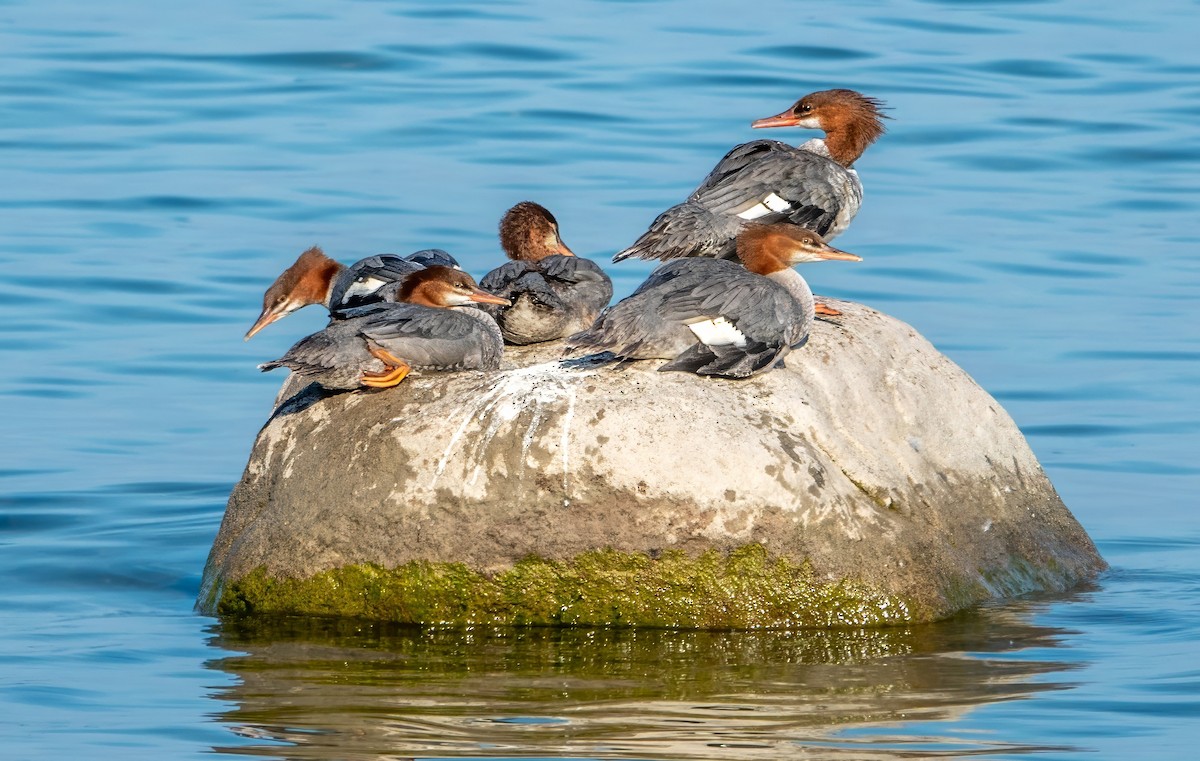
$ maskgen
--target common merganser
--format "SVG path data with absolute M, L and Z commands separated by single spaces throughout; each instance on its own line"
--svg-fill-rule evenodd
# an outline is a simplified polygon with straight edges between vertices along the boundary
M 496 319 L 507 343 L 523 345 L 559 339 L 589 326 L 612 297 L 612 282 L 600 267 L 590 260 L 578 257 L 562 242 L 557 221 L 549 211 L 539 204 L 527 201 L 516 204 L 502 218 L 499 228 L 501 246 L 511 261 L 491 271 L 480 280 L 483 289 L 509 299 L 512 305 L 483 307 Z
M 481 290 L 467 272 L 437 265 L 409 274 L 397 288 L 396 303 L 377 303 L 344 310 L 341 319 L 334 320 L 324 329 L 297 342 L 282 358 L 258 366 L 263 372 L 282 367 L 312 379 L 328 389 L 385 388 L 399 384 L 414 367 L 442 371 L 476 369 L 485 370 L 498 369 L 504 344 L 494 320 L 473 304 L 504 304 L 507 300 Z
M 293 264 L 281 273 L 264 294 L 262 313 L 244 337 L 248 340 L 269 324 L 303 307 L 313 304 L 323 304 L 332 312 L 382 300 L 376 294 L 381 287 L 430 265 L 442 265 L 458 269 L 458 265 L 452 256 L 440 249 L 426 249 L 403 257 L 393 254 L 381 254 L 367 257 L 347 266 L 325 255 L 320 247 L 315 246 L 303 252 Z
M 787 222 L 770 225 L 750 224 L 736 238 L 736 252 L 742 263 L 706 258 L 688 258 L 664 263 L 629 297 L 603 312 L 591 328 L 567 339 L 568 353 L 581 348 L 593 353 L 608 351 L 622 359 L 671 359 L 658 370 L 674 370 L 741 379 L 765 371 L 805 341 L 814 315 L 814 297 L 805 280 L 791 267 L 797 263 L 830 260 L 861 261 L 860 257 L 828 246 L 818 234 Z
M 663 260 L 692 256 L 736 258 L 734 240 L 746 224 L 785 221 L 810 229 L 829 240 L 844 231 L 861 206 L 863 188 L 853 164 L 884 132 L 882 102 L 846 88 L 812 92 L 778 115 L 753 121 L 752 128 L 793 126 L 824 131 L 824 139 L 812 139 L 797 147 L 773 140 L 757 140 L 737 146 L 724 157 L 686 201 L 663 212 L 634 244 L 614 255 L 613 262 L 632 257 Z

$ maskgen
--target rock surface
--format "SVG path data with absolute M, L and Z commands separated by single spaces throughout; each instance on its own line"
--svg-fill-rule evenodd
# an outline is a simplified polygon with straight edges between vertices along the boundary
M 260 433 L 210 554 L 199 604 L 207 612 L 271 611 L 354 615 L 430 623 L 543 623 L 756 626 L 856 625 L 934 620 L 984 600 L 1067 588 L 1094 576 L 1105 566 L 1089 538 L 1063 504 L 1010 417 L 972 379 L 907 325 L 862 305 L 827 300 L 845 313 L 835 321 L 817 321 L 808 345 L 787 357 L 786 366 L 742 382 L 655 371 L 661 362 L 558 361 L 562 344 L 509 349 L 501 371 L 413 375 L 393 390 L 327 395 L 291 380 L 281 395 L 282 402 Z

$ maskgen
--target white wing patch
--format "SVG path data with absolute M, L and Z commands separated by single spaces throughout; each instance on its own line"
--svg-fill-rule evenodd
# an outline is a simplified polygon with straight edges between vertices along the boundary
M 762 201 L 737 214 L 738 217 L 748 220 L 753 220 L 773 212 L 784 212 L 790 210 L 792 207 L 791 203 L 772 192 L 765 197 Z
M 731 345 L 743 348 L 747 343 L 747 337 L 724 317 L 719 316 L 711 319 L 701 319 L 695 322 L 688 323 L 689 328 L 699 341 L 709 346 L 724 346 Z
M 362 296 L 372 294 L 391 281 L 373 276 L 369 276 L 364 278 L 360 278 L 354 281 L 347 289 L 343 297 L 343 302 L 347 299 L 357 296 Z
M 773 212 L 782 212 L 791 209 L 791 203 L 772 192 L 764 199 L 763 203 Z

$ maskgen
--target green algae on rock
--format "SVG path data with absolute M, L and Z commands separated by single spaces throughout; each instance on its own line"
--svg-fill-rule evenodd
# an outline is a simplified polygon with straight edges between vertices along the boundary
M 489 577 L 462 564 L 413 561 L 393 570 L 370 564 L 341 567 L 304 579 L 272 578 L 261 567 L 230 586 L 222 596 L 217 611 L 224 615 L 284 613 L 350 617 L 429 625 L 559 625 L 721 629 L 798 628 L 887 625 L 907 622 L 911 616 L 906 602 L 876 593 L 853 581 L 818 582 L 809 566 L 769 557 L 762 545 L 752 544 L 725 555 L 712 550 L 693 558 L 674 550 L 657 558 L 609 550 L 590 551 L 567 563 L 527 557 L 508 570 Z
M 814 324 L 809 344 L 766 374 L 739 381 L 657 372 L 658 362 L 561 361 L 561 343 L 508 349 L 500 371 L 414 374 L 398 387 L 377 393 L 327 394 L 290 380 L 256 442 L 241 480 L 234 489 L 206 566 L 198 607 L 205 612 L 274 611 L 421 621 L 740 627 L 922 622 L 943 618 L 983 601 L 1069 589 L 1106 567 L 1084 530 L 1063 504 L 1012 419 L 970 377 L 905 324 L 859 304 L 835 302 L 843 317 Z

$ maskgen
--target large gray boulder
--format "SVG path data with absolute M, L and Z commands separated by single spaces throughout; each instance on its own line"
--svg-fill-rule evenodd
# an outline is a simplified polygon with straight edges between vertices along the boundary
M 199 605 L 208 612 L 288 612 L 362 616 L 425 623 L 549 623 L 726 627 L 860 625 L 934 620 L 981 601 L 1074 586 L 1105 567 L 1090 539 L 1063 504 L 1012 420 L 972 379 L 907 325 L 862 305 L 832 301 L 844 316 L 815 324 L 809 344 L 788 356 L 785 367 L 740 382 L 655 371 L 661 362 L 560 361 L 560 343 L 509 350 L 501 371 L 412 375 L 394 390 L 332 394 L 292 381 L 260 434 L 211 551 Z

